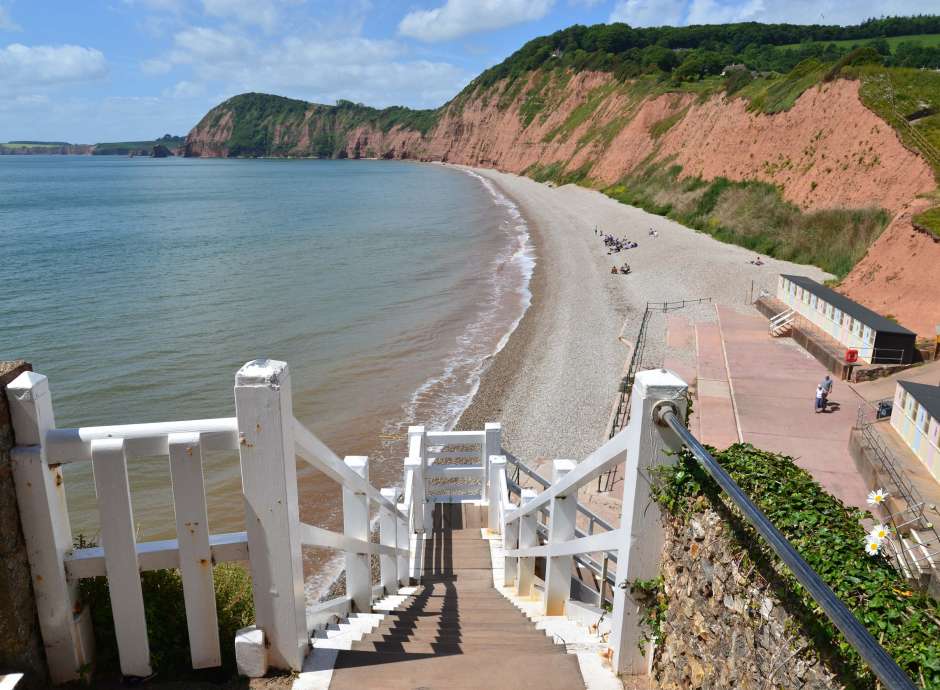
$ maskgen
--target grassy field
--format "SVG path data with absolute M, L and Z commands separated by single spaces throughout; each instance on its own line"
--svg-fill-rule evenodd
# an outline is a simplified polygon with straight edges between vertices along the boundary
M 893 53 L 896 50 L 897 46 L 905 42 L 918 43 L 923 46 L 936 46 L 940 45 L 940 34 L 919 34 L 917 35 L 887 37 L 885 39 Z M 851 40 L 843 40 L 827 42 L 820 42 L 825 45 L 832 43 L 840 47 L 850 48 L 855 45 L 862 46 L 866 45 L 878 39 L 855 39 Z M 778 47 L 785 49 L 793 49 L 798 48 L 803 44 L 789 44 Z
M 61 148 L 64 146 L 68 146 L 68 144 L 50 143 L 34 143 L 10 142 L 8 143 L 0 143 L 0 146 L 10 149 L 26 149 L 43 148 L 56 149 Z

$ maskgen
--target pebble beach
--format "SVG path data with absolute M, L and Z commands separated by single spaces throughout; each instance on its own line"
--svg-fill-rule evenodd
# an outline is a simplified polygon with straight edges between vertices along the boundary
M 748 302 L 762 288 L 774 291 L 778 273 L 800 274 L 822 281 L 832 276 L 814 267 L 762 257 L 763 266 L 753 265 L 754 253 L 741 247 L 725 244 L 672 221 L 620 203 L 599 192 L 574 185 L 556 187 L 499 171 L 473 168 L 474 173 L 487 178 L 516 203 L 528 223 L 537 261 L 531 282 L 532 303 L 514 332 L 484 373 L 477 394 L 458 422 L 458 428 L 481 428 L 486 421 L 502 422 L 504 448 L 527 463 L 538 467 L 557 457 L 579 461 L 606 440 L 610 413 L 630 350 L 623 341 L 633 341 L 647 303 L 711 297 L 713 302 L 684 308 L 682 314 L 697 321 L 714 321 L 716 303 L 750 309 Z M 643 362 L 648 366 L 662 364 L 665 319 L 655 317 L 651 320 Z M 637 242 L 639 246 L 610 256 L 596 230 Z M 632 268 L 630 275 L 611 275 L 611 267 L 628 261 Z

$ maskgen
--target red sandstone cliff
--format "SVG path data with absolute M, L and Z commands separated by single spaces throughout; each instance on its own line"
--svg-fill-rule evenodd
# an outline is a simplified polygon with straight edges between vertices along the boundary
M 789 110 L 771 115 L 749 111 L 747 100 L 718 94 L 702 99 L 691 93 L 636 94 L 607 73 L 585 72 L 571 75 L 556 90 L 536 83 L 545 76 L 533 71 L 522 89 L 502 83 L 484 92 L 456 99 L 442 108 L 434 126 L 425 133 L 404 126 L 378 127 L 368 121 L 342 121 L 328 107 L 308 104 L 302 115 L 273 126 L 271 149 L 281 155 L 310 156 L 326 150 L 339 157 L 377 157 L 431 160 L 494 168 L 521 174 L 534 168 L 555 165 L 566 171 L 584 170 L 589 180 L 608 186 L 651 161 L 670 160 L 682 166 L 682 176 L 766 181 L 780 187 L 785 198 L 805 209 L 881 207 L 896 218 L 844 282 L 846 293 L 922 333 L 932 333 L 940 318 L 940 285 L 913 274 L 906 260 L 913 254 L 922 270 L 940 265 L 940 245 L 923 233 L 913 234 L 909 212 L 918 197 L 937 188 L 931 166 L 902 144 L 893 128 L 861 103 L 858 81 L 839 80 L 808 89 Z M 234 116 L 221 105 L 194 128 L 187 138 L 187 156 L 228 156 Z M 527 118 L 527 93 L 541 87 L 545 95 L 545 106 Z M 323 141 L 334 143 L 334 149 L 322 149 Z

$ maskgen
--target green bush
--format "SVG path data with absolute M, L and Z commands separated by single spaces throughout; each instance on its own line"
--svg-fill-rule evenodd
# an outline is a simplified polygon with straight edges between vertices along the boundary
M 214 578 L 222 660 L 222 668 L 197 673 L 192 671 L 181 576 L 179 570 L 161 570 L 142 572 L 141 579 L 153 671 L 164 679 L 187 678 L 204 675 L 227 677 L 235 675 L 234 640 L 236 631 L 253 623 L 254 612 L 250 577 L 243 567 L 233 564 L 221 564 L 214 567 Z M 118 670 L 118 655 L 107 579 L 102 577 L 81 580 L 80 588 L 82 598 L 90 607 L 95 635 L 97 664 L 99 671 L 107 673 Z
M 719 453 L 712 450 L 718 462 L 877 639 L 916 683 L 926 688 L 940 688 L 940 603 L 924 593 L 915 590 L 884 558 L 867 556 L 863 548 L 865 532 L 859 521 L 868 514 L 845 506 L 821 487 L 806 471 L 798 467 L 791 458 L 762 451 L 748 444 L 736 444 Z M 789 571 L 749 525 L 696 460 L 685 454 L 675 466 L 659 469 L 654 491 L 656 500 L 666 512 L 681 520 L 710 504 L 722 514 L 745 555 L 772 586 L 789 613 L 817 643 L 817 650 L 848 688 L 875 688 L 875 680 L 861 659 Z

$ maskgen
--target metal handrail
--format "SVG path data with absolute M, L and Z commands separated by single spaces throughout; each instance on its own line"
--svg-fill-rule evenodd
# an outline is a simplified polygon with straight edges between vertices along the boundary
M 887 652 L 789 542 L 750 499 L 718 462 L 689 431 L 678 417 L 674 408 L 668 407 L 660 414 L 659 419 L 673 430 L 716 482 L 794 575 L 832 622 L 842 633 L 888 690 L 915 690 L 915 685 Z

